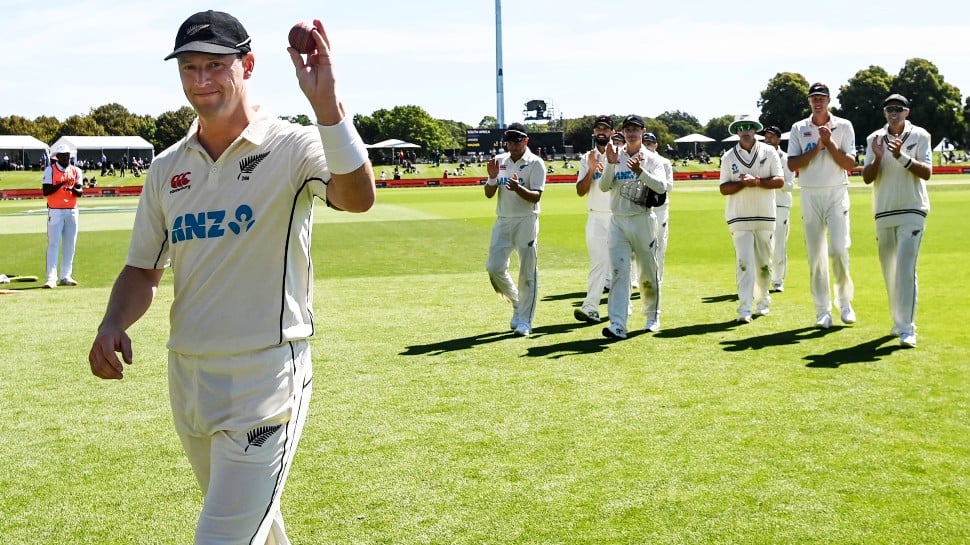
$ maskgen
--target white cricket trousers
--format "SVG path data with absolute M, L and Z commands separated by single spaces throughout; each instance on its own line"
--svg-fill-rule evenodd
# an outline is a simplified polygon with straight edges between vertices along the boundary
M 73 272 L 73 263 L 78 233 L 78 211 L 76 207 L 69 209 L 48 209 L 48 223 L 47 227 L 48 243 L 46 257 L 46 279 L 49 283 L 59 279 L 71 277 Z M 57 274 L 59 256 L 62 242 L 63 244 L 63 254 L 60 265 L 60 275 Z
M 306 418 L 312 390 L 312 375 L 309 344 L 301 339 L 252 353 L 209 359 L 169 352 L 169 379 L 171 400 L 176 429 L 204 496 L 204 502 L 197 526 L 194 544 L 199 545 L 289 545 L 280 509 L 280 499 Z
M 648 320 L 655 318 L 660 302 L 660 295 L 657 262 L 657 228 L 655 215 L 648 211 L 631 216 L 618 216 L 614 214 L 611 219 L 608 245 L 610 254 L 612 283 L 608 300 L 608 313 L 611 324 L 615 324 L 627 329 L 627 322 L 630 306 L 631 281 L 631 259 L 635 254 L 639 275 L 639 287 L 644 313 Z
M 586 242 L 590 263 L 587 285 L 587 294 L 581 308 L 586 311 L 599 311 L 601 298 L 609 276 L 610 262 L 608 239 L 611 212 L 595 211 L 590 210 L 586 224 Z
M 492 285 L 496 292 L 513 304 L 514 310 L 513 318 L 520 322 L 532 323 L 536 309 L 537 293 L 537 242 L 539 226 L 537 214 L 524 217 L 498 217 L 492 231 L 486 267 Z M 510 259 L 513 250 L 517 252 L 519 260 L 518 286 L 513 282 L 509 269 Z
M 774 246 L 772 264 L 772 283 L 783 284 L 787 271 L 787 243 L 790 232 L 790 215 L 791 211 L 790 207 L 784 206 L 778 206 L 776 209 L 776 221 L 773 239 Z
M 829 188 L 803 188 L 800 192 L 804 234 L 810 273 L 811 292 L 817 316 L 831 313 L 832 299 L 829 284 L 829 256 L 834 279 L 834 289 L 839 308 L 843 308 L 851 303 L 854 297 L 854 286 L 849 272 L 850 222 L 849 210 L 850 206 L 848 191 L 845 185 Z
M 773 230 L 740 230 L 732 232 L 732 236 L 736 255 L 736 280 L 739 300 L 738 315 L 750 314 L 755 300 L 766 307 L 770 304 L 770 298 L 769 291 L 772 272 L 771 265 L 773 246 Z
M 877 239 L 879 258 L 889 300 L 889 307 L 895 328 L 902 332 L 915 333 L 915 319 L 918 297 L 918 291 L 916 269 L 917 260 L 925 225 L 915 223 L 877 229 Z
M 659 283 L 662 285 L 664 273 L 664 265 L 667 248 L 669 228 L 669 193 L 668 199 L 662 206 L 653 207 L 653 211 L 656 217 L 656 222 L 658 230 L 658 243 L 657 254 L 658 276 Z M 658 314 L 661 309 L 658 308 Z

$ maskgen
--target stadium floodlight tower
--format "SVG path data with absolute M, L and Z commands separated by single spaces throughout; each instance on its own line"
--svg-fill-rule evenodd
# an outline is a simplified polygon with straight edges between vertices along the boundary
M 502 49 L 502 35 L 501 12 L 501 0 L 495 0 L 496 32 L 496 82 L 497 104 L 497 113 L 496 117 L 499 130 L 505 128 L 504 109 L 504 93 L 503 72 Z

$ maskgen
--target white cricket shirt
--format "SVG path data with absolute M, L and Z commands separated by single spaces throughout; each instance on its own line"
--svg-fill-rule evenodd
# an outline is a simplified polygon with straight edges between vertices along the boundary
M 804 188 L 824 188 L 835 187 L 848 184 L 848 172 L 838 165 L 830 155 L 830 150 L 825 149 L 815 156 L 809 164 L 799 169 L 799 187 Z M 819 139 L 818 127 L 809 118 L 793 123 L 789 137 L 789 143 L 787 151 L 789 156 L 799 156 L 817 147 Z M 832 134 L 832 140 L 838 150 L 855 157 L 856 153 L 854 128 L 848 120 L 830 114 L 830 123 Z
M 256 350 L 311 336 L 313 329 L 311 308 L 313 275 L 309 255 L 314 197 L 326 198 L 326 185 L 331 179 L 317 128 L 295 125 L 261 113 L 215 162 L 198 143 L 196 123 L 185 138 L 156 157 L 148 173 L 139 203 L 126 264 L 145 269 L 173 268 L 175 298 L 170 311 L 171 333 L 167 348 L 186 355 L 230 355 Z
M 731 231 L 773 230 L 776 216 L 775 190 L 761 187 L 746 187 L 735 193 L 727 196 L 725 218 Z M 749 153 L 738 144 L 725 152 L 721 159 L 720 184 L 739 181 L 742 173 L 761 178 L 781 177 L 782 173 L 779 157 L 774 148 L 757 140 Z
M 610 194 L 601 190 L 599 186 L 599 181 L 602 176 L 602 172 L 594 172 L 589 190 L 586 196 L 588 211 L 605 212 L 610 212 Z M 589 161 L 589 155 L 593 153 L 605 168 L 607 162 L 605 153 L 600 153 L 596 147 L 583 154 L 580 160 L 577 178 L 577 182 L 585 177 L 590 170 Z
M 497 155 L 496 159 L 499 167 L 496 211 L 498 217 L 524 217 L 540 214 L 540 203 L 531 203 L 507 188 L 507 182 L 514 175 L 518 175 L 518 183 L 528 189 L 536 191 L 545 191 L 546 171 L 544 162 L 527 148 L 518 161 L 513 162 L 508 152 Z
M 914 223 L 924 225 L 930 206 L 926 184 L 924 180 L 903 167 L 887 149 L 879 165 L 877 176 L 873 184 L 873 210 L 878 228 L 882 228 Z M 907 120 L 903 131 L 900 136 L 903 142 L 902 152 L 916 161 L 932 164 L 930 134 L 924 129 L 914 125 Z M 887 131 L 889 127 L 885 126 L 868 135 L 865 163 L 866 167 L 874 162 L 875 154 L 872 149 L 872 138 L 879 138 L 886 145 L 889 140 Z

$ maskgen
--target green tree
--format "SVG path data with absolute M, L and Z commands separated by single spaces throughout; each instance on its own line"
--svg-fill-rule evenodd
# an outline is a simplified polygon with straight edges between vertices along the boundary
M 188 129 L 193 121 L 197 117 L 195 112 L 190 106 L 184 106 L 176 111 L 166 111 L 159 115 L 155 122 L 156 129 L 154 139 L 149 141 L 153 144 L 156 153 L 163 151 L 183 138 L 187 133 Z
M 35 128 L 33 122 L 21 116 L 14 115 L 7 117 L 0 117 L 0 134 L 5 135 L 33 135 Z
M 961 97 L 959 89 L 946 82 L 933 63 L 924 59 L 915 58 L 907 60 L 893 82 L 891 92 L 903 94 L 909 99 L 911 105 L 910 120 L 929 131 L 932 136 L 934 145 L 943 138 L 953 141 L 959 139 L 963 133 Z
M 48 116 L 39 116 L 33 120 L 33 131 L 29 134 L 45 143 L 52 144 L 55 140 L 55 136 L 60 127 L 61 123 L 56 117 Z
M 656 119 L 664 124 L 672 135 L 677 138 L 691 134 L 700 132 L 702 128 L 697 118 L 685 112 L 677 111 L 666 111 L 659 115 Z
M 838 98 L 840 107 L 833 110 L 836 114 L 849 120 L 853 125 L 857 138 L 860 143 L 871 132 L 885 124 L 885 118 L 882 111 L 882 102 L 890 93 L 892 78 L 882 67 L 871 65 L 867 69 L 858 71 L 845 85 L 840 87 Z
M 456 150 L 465 148 L 466 130 L 471 129 L 470 125 L 459 121 L 439 119 L 437 120 L 448 135 L 448 139 L 442 149 L 454 149 Z
M 155 118 L 149 115 L 140 118 L 137 133 L 137 135 L 149 142 L 154 142 L 157 129 Z
M 965 150 L 969 143 L 970 145 L 970 96 L 966 97 L 963 109 L 963 130 L 961 142 Z
M 69 117 L 63 122 L 55 135 L 54 141 L 63 136 L 105 136 L 107 134 L 103 127 L 99 124 L 90 116 L 73 115 Z
M 731 115 L 724 115 L 719 117 L 713 118 L 705 125 L 703 134 L 709 137 L 719 141 L 730 136 L 728 129 L 730 124 L 734 121 L 735 117 Z
M 800 73 L 783 72 L 775 75 L 769 82 L 767 87 L 762 92 L 757 104 L 761 111 L 759 118 L 760 122 L 766 126 L 775 125 L 781 128 L 790 128 L 793 123 L 808 116 L 810 112 L 807 99 L 809 83 Z
M 433 118 L 423 109 L 415 105 L 395 106 L 392 110 L 382 109 L 373 112 L 371 116 L 355 116 L 355 122 L 361 135 L 366 141 L 369 137 L 371 142 L 392 138 L 418 144 L 425 153 L 429 153 L 435 150 L 447 149 L 447 144 L 451 142 L 449 133 L 442 124 Z
M 117 136 L 128 136 L 137 135 L 141 124 L 141 118 L 131 113 L 122 105 L 115 103 L 110 103 L 96 108 L 92 108 L 89 115 L 96 123 L 102 127 L 106 135 Z
M 484 129 L 493 129 L 498 128 L 498 121 L 494 116 L 486 115 L 482 119 L 479 123 L 477 128 Z

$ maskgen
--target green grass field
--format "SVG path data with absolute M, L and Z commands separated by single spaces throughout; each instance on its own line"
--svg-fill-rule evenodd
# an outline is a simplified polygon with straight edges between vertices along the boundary
M 852 266 L 859 323 L 816 331 L 796 197 L 785 293 L 775 295 L 770 316 L 736 326 L 733 246 L 723 219 L 723 199 L 711 182 L 682 182 L 671 197 L 671 231 L 663 294 L 663 330 L 613 343 L 571 316 L 585 294 L 584 203 L 569 184 L 550 185 L 543 198 L 539 245 L 540 297 L 533 338 L 515 338 L 508 332 L 509 309 L 492 291 L 483 267 L 495 208 L 478 187 L 379 190 L 376 208 L 364 215 L 340 214 L 319 206 L 313 246 L 316 280 L 315 391 L 310 416 L 282 502 L 292 542 L 302 544 L 965 544 L 970 541 L 970 311 L 964 285 L 970 263 L 962 236 L 970 203 L 970 178 L 940 175 L 931 186 L 932 210 L 920 257 L 919 348 L 904 351 L 888 333 L 891 323 L 875 245 L 869 189 L 852 179 Z M 166 384 L 165 347 L 172 275 L 166 274 L 156 304 L 132 330 L 136 362 L 120 383 L 92 378 L 85 360 L 113 280 L 125 258 L 135 199 L 85 199 L 74 275 L 82 286 L 41 291 L 38 283 L 12 284 L 16 295 L 0 295 L 4 360 L 0 455 L 0 534 L 6 541 L 45 544 L 190 544 L 201 498 L 172 426 Z M 42 276 L 45 244 L 43 200 L 0 202 L 0 273 Z M 643 327 L 643 316 L 633 316 L 630 329 Z

